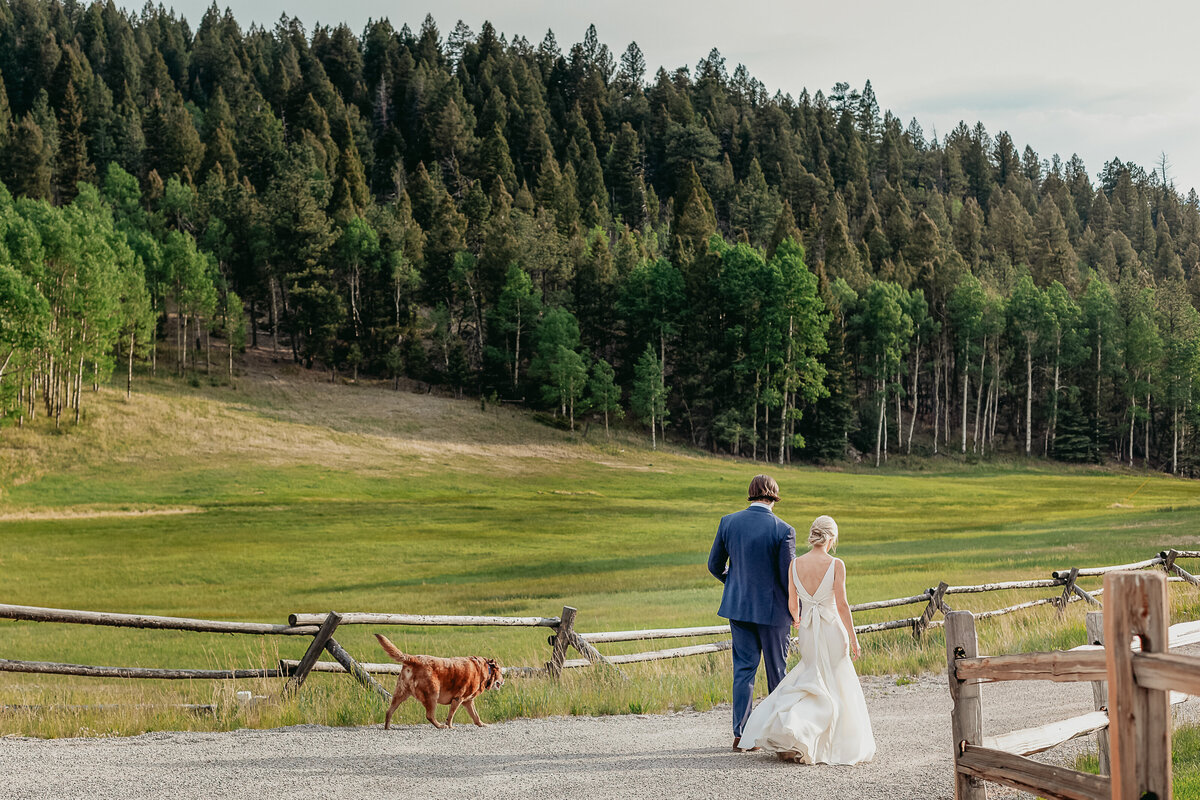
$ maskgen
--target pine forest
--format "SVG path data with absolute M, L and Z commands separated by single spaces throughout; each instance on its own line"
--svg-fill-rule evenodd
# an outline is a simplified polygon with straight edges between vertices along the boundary
M 254 346 L 337 380 L 368 378 L 523 406 L 566 428 L 628 426 L 656 447 L 664 441 L 767 462 L 866 460 L 881 465 L 889 455 L 1018 456 L 1126 464 L 1195 477 L 1200 464 L 1200 196 L 1175 188 L 1167 158 L 1145 168 L 1119 159 L 1088 167 L 1077 157 L 1043 156 L 1004 133 L 962 123 L 940 137 L 881 109 L 870 84 L 791 94 L 771 90 L 714 49 L 693 66 L 652 71 L 636 43 L 610 50 L 592 26 L 575 45 L 458 24 L 446 32 L 429 16 L 415 29 L 374 19 L 359 34 L 346 26 L 309 28 L 298 18 L 246 27 L 214 5 L 193 25 L 159 5 L 132 14 L 109 3 L 2 0 L 0 8 L 0 413 L 6 426 L 49 417 L 62 427 L 78 422 L 94 386 L 117 380 L 126 390 L 143 375 L 236 376 L 240 351 Z

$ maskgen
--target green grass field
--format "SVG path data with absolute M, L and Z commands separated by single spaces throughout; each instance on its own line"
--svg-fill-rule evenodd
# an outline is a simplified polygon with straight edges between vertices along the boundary
M 1177 798 L 1193 798 L 1200 797 L 1200 726 L 1193 723 L 1177 724 L 1172 739 L 1173 795 Z M 1095 752 L 1089 752 L 1076 758 L 1074 768 L 1082 771 L 1099 774 L 1098 758 Z
M 839 521 L 851 603 L 914 594 L 932 585 L 1047 576 L 1054 569 L 1142 560 L 1164 548 L 1200 547 L 1200 494 L 1196 483 L 1143 473 L 1034 464 L 972 465 L 951 459 L 836 470 L 758 465 L 675 450 L 654 452 L 627 430 L 608 441 L 594 424 L 586 439 L 539 424 L 521 412 L 375 386 L 333 385 L 287 367 L 253 371 L 233 387 L 146 380 L 128 403 L 121 392 L 103 389 L 89 404 L 84 425 L 55 433 L 43 423 L 0 432 L 0 603 L 284 623 L 289 612 L 324 610 L 555 616 L 564 604 L 577 607 L 579 630 L 716 624 L 721 587 L 704 568 L 718 517 L 743 506 L 748 479 L 759 470 L 776 475 L 784 497 L 776 512 L 803 532 L 817 514 L 830 513 Z M 105 681 L 0 674 L 0 705 L 216 702 L 216 716 L 151 709 L 0 713 L 0 731 L 53 735 L 176 727 L 217 728 L 311 721 L 355 725 L 381 719 L 379 707 L 343 676 L 316 676 L 299 699 L 244 709 L 229 701 L 236 687 L 274 696 L 278 681 L 246 686 Z M 216 667 L 272 665 L 276 657 L 299 658 L 308 640 L 0 622 L 0 658 L 116 665 Z M 628 683 L 576 673 L 557 686 L 543 680 L 515 680 L 480 704 L 484 717 L 703 708 L 728 699 L 728 655 L 634 667 Z M 547 658 L 546 629 L 392 629 L 383 631 L 410 653 L 494 655 L 507 664 L 539 664 Z M 1083 604 L 1075 604 L 1061 621 L 1047 608 L 981 623 L 981 647 L 988 652 L 1081 643 Z M 918 645 L 902 632 L 865 635 L 861 672 L 912 673 L 945 663 L 940 635 Z M 339 631 L 338 638 L 360 660 L 385 660 L 368 628 Z M 1043 594 L 954 595 L 955 608 L 993 608 Z M 1190 587 L 1173 587 L 1177 615 L 1194 617 L 1200 608 Z M 910 608 L 858 616 L 859 623 L 920 612 Z M 419 719 L 415 704 L 407 704 L 401 722 Z M 645 649 L 635 645 L 605 647 L 609 653 Z

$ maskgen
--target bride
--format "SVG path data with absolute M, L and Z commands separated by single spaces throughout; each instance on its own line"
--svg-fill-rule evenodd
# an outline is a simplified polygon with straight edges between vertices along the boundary
M 741 748 L 761 748 L 775 753 L 784 760 L 807 763 L 854 764 L 871 760 L 875 752 L 875 743 L 863 693 L 851 659 L 857 659 L 860 651 L 845 593 L 845 563 L 829 554 L 839 538 L 836 522 L 829 516 L 818 517 L 812 524 L 809 536 L 810 551 L 794 559 L 790 569 L 789 604 L 802 658 L 771 693 L 751 712 L 740 741 Z

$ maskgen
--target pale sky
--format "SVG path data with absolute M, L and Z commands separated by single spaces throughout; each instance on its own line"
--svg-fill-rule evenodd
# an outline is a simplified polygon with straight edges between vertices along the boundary
M 270 26 L 284 12 L 300 18 L 310 32 L 314 24 L 346 23 L 358 33 L 368 18 L 388 17 L 397 29 L 406 21 L 415 32 L 428 11 L 432 13 L 444 38 L 461 18 L 477 33 L 485 18 L 507 36 L 523 35 L 536 45 L 551 27 L 564 51 L 595 22 L 600 39 L 619 57 L 631 40 L 639 42 L 651 76 L 658 67 L 695 66 L 715 45 L 726 59 L 729 72 L 740 62 L 773 93 L 826 90 L 842 80 L 858 90 L 870 78 L 881 107 L 907 122 L 915 115 L 927 134 L 943 135 L 958 123 L 982 121 L 992 135 L 1007 129 L 1020 149 L 1029 143 L 1044 159 L 1058 152 L 1064 161 L 1077 151 L 1092 177 L 1114 156 L 1153 169 L 1165 151 L 1170 165 L 1168 176 L 1182 192 L 1200 184 L 1200 86 L 1193 76 L 1200 4 L 1178 0 L 1150 0 L 1136 5 L 1105 0 L 1011 0 L 985 3 L 972 0 L 793 2 L 682 0 L 609 0 L 605 2 L 449 0 L 422 3 L 342 0 L 333 5 L 311 0 L 227 0 L 243 28 L 255 21 Z M 195 26 L 209 3 L 204 0 L 166 0 Z

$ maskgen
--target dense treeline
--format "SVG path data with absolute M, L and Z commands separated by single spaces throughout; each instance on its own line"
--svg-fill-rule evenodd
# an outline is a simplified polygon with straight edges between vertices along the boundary
M 97 382 L 117 359 L 151 358 L 169 344 L 181 371 L 197 365 L 211 333 L 239 345 L 243 318 L 253 345 L 262 336 L 310 368 L 416 379 L 553 410 L 569 424 L 630 411 L 656 440 L 668 430 L 697 446 L 769 460 L 841 458 L 850 444 L 879 461 L 895 451 L 991 453 L 1001 448 L 1083 462 L 1114 458 L 1193 475 L 1200 463 L 1200 399 L 1192 395 L 1200 361 L 1200 197 L 1175 191 L 1165 160 L 1151 171 L 1113 159 L 1092 180 L 1080 159 L 1042 158 L 1007 135 L 961 124 L 939 140 L 881 110 L 870 87 L 773 96 L 740 65 L 731 73 L 716 49 L 694 67 L 649 74 L 636 43 L 616 57 L 591 29 L 564 53 L 551 32 L 538 44 L 459 24 L 445 37 L 428 17 L 418 32 L 373 20 L 359 36 L 343 25 L 307 31 L 295 18 L 246 30 L 213 6 L 196 28 L 158 6 L 131 15 L 108 5 L 6 0 L 0 4 L 0 176 L 17 199 L 0 198 L 0 402 L 11 416 L 76 407 L 87 370 Z

